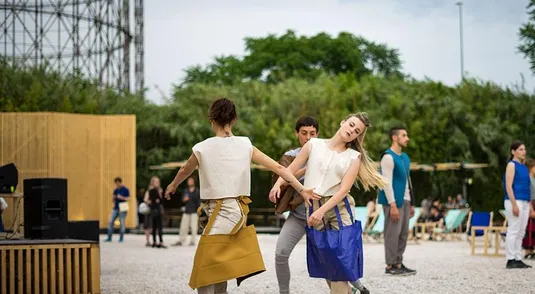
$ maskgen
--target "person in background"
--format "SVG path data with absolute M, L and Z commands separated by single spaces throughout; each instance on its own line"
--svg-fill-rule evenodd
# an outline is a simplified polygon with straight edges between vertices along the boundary
M 465 199 L 463 198 L 462 194 L 457 194 L 457 202 L 458 208 L 465 208 L 467 203 Z
M 197 209 L 201 206 L 200 194 L 198 189 L 196 186 L 196 182 L 194 177 L 189 177 L 187 181 L 188 188 L 184 191 L 182 200 L 185 204 L 183 213 L 182 215 L 179 234 L 180 234 L 179 241 L 172 246 L 181 246 L 186 243 L 186 239 L 188 235 L 188 230 L 192 229 L 191 230 L 192 237 L 189 245 L 193 247 L 196 243 L 198 228 L 198 220 Z
M 163 202 L 163 190 L 161 186 L 159 177 L 153 176 L 150 180 L 149 184 L 146 191 L 144 195 L 143 201 L 151 208 L 150 213 L 144 216 L 144 231 L 146 239 L 146 247 L 157 247 L 155 240 L 151 245 L 150 241 L 150 237 L 153 232 L 154 223 L 153 222 L 154 218 L 159 216 L 162 220 L 162 227 L 163 225 L 163 218 L 164 210 L 162 202 Z M 158 203 L 153 203 L 153 207 L 159 208 L 159 211 L 152 211 L 151 204 L 151 190 L 156 190 L 159 194 L 160 200 L 158 200 Z M 155 202 L 158 198 L 156 194 L 153 194 L 153 199 Z
M 455 209 L 457 207 L 457 203 L 453 198 L 452 196 L 448 196 L 447 198 L 446 207 L 447 210 L 451 209 Z
M 368 227 L 371 223 L 376 215 L 376 203 L 377 199 L 375 197 L 371 197 L 366 206 L 367 208 L 367 218 L 366 222 L 365 227 Z
M 432 203 L 432 206 L 430 207 L 434 206 L 438 208 L 439 212 L 443 213 L 444 211 L 444 207 L 443 202 L 442 204 L 439 197 L 437 197 L 437 199 L 436 197 Z
M 381 161 L 381 174 L 386 178 L 389 183 L 385 189 L 381 189 L 378 196 L 379 202 L 383 207 L 385 218 L 384 234 L 385 262 L 386 264 L 385 273 L 392 275 L 415 275 L 417 271 L 406 267 L 403 262 L 409 231 L 409 220 L 414 214 L 414 205 L 415 201 L 410 178 L 410 159 L 408 155 L 402 151 L 408 145 L 409 139 L 406 128 L 400 127 L 395 127 L 390 130 L 389 135 L 392 142 L 391 147 L 384 152 Z
M 116 177 L 114 180 L 116 187 L 113 193 L 113 202 L 114 204 L 108 225 L 107 240 L 106 238 L 105 242 L 111 242 L 112 238 L 113 230 L 113 226 L 116 219 L 119 218 L 120 222 L 120 237 L 119 242 L 124 242 L 124 235 L 126 230 L 125 223 L 127 212 L 123 207 L 125 206 L 120 204 L 125 202 L 129 199 L 130 195 L 129 190 L 126 186 L 124 186 L 120 177 Z
M 3 222 L 3 218 L 2 216 L 4 211 L 7 209 L 8 205 L 4 198 L 0 197 L 0 232 L 5 232 L 5 230 Z
M 506 269 L 521 268 L 531 268 L 531 266 L 526 264 L 522 261 L 522 241 L 525 234 L 527 224 L 529 219 L 530 207 L 530 179 L 528 167 L 523 164 L 526 154 L 526 149 L 524 144 L 519 141 L 514 141 L 510 147 L 510 152 L 503 180 L 504 196 L 504 205 L 507 215 L 507 223 L 506 244 L 507 252 L 506 256 L 507 260 Z
M 526 230 L 526 234 L 523 240 L 522 246 L 525 251 L 524 258 L 533 260 L 535 257 L 535 251 L 534 253 L 535 245 L 535 159 L 531 158 L 526 160 L 526 166 L 528 167 L 530 178 L 530 218 L 527 225 Z
M 432 206 L 430 212 L 430 214 L 426 220 L 426 224 L 427 230 L 429 233 L 429 240 L 432 240 L 434 236 L 434 228 L 444 229 L 444 216 L 443 214 L 437 206 Z
M 152 234 L 153 240 L 152 247 L 163 248 L 167 248 L 163 243 L 163 190 L 160 186 L 160 181 L 158 177 L 152 177 L 151 182 L 148 191 L 148 199 L 144 199 L 148 204 L 150 208 L 150 213 L 147 217 L 151 218 L 152 230 Z M 159 238 L 159 244 L 156 238 L 157 234 Z

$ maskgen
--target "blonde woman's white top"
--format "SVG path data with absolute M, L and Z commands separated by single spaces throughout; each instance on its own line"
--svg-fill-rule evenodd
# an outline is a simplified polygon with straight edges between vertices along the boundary
M 342 152 L 337 152 L 330 149 L 327 145 L 327 140 L 325 139 L 312 138 L 309 142 L 309 147 L 310 147 L 304 186 L 308 188 L 313 188 L 315 193 L 321 196 L 333 196 L 340 188 L 341 182 L 348 169 L 354 160 L 358 159 L 360 154 L 359 152 L 353 149 L 349 148 Z
M 192 149 L 199 163 L 199 177 L 200 193 L 201 199 L 206 200 L 217 199 L 241 196 L 250 196 L 251 162 L 253 147 L 249 138 L 240 136 L 232 136 L 228 137 L 211 137 L 195 145 Z

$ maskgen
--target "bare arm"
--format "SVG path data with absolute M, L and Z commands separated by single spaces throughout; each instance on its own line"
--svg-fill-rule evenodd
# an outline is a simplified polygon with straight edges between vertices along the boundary
M 280 176 L 277 182 L 280 185 L 283 181 L 287 181 L 294 189 L 300 193 L 305 187 L 297 180 L 293 174 L 297 169 L 298 166 L 302 166 L 302 164 L 299 164 L 299 161 L 303 161 L 303 159 L 300 160 L 301 152 L 291 164 L 288 168 L 286 168 L 263 153 L 255 147 L 253 149 L 252 160 L 257 163 L 265 167 Z
M 515 173 L 515 166 L 513 162 L 509 162 L 506 168 L 506 170 L 505 181 L 507 194 L 510 200 L 513 205 L 516 205 L 516 197 L 515 197 L 512 185 L 513 185 L 513 181 Z
M 197 159 L 195 155 L 192 153 L 184 166 L 180 168 L 172 182 L 171 182 L 166 190 L 165 195 L 166 198 L 169 198 L 171 193 L 174 193 L 179 185 L 188 177 L 192 174 L 199 164 Z
M 393 177 L 394 162 L 392 156 L 389 154 L 385 154 L 381 160 L 381 172 L 384 177 L 385 177 L 388 183 L 384 190 L 387 200 L 387 202 L 391 205 L 395 205 L 395 200 L 394 196 L 392 183 Z
M 149 192 L 148 188 L 146 192 L 145 190 L 144 199 L 143 201 L 146 203 L 150 202 L 149 201 L 149 194 L 148 190 Z
M 306 167 L 304 167 L 300 169 L 295 173 L 294 172 L 294 176 L 298 179 L 302 178 L 305 175 L 306 171 Z M 284 180 L 281 186 L 282 187 L 284 187 L 288 185 L 289 184 L 285 181 Z
M 308 160 L 310 147 L 310 141 L 303 146 L 303 147 L 297 156 L 287 168 L 293 175 L 297 175 L 294 177 L 301 178 L 297 174 L 299 168 L 305 165 Z M 274 185 L 274 187 L 281 187 L 285 182 L 286 181 L 282 178 L 284 177 L 280 177 Z M 306 169 L 301 169 L 304 176 Z M 254 152 L 253 155 L 254 157 Z
M 340 188 L 327 202 L 318 209 L 323 214 L 330 210 L 346 197 L 350 190 L 353 184 L 355 183 L 360 165 L 360 155 L 359 158 L 355 159 L 350 166 L 347 171 L 343 178 L 341 183 Z

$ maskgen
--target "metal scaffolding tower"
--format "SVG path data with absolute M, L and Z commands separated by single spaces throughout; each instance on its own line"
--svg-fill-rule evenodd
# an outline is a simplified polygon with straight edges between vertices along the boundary
M 96 82 L 101 85 L 130 92 L 132 76 L 130 64 L 132 56 L 130 48 L 135 42 L 135 92 L 143 90 L 143 0 L 135 0 L 134 14 L 135 36 L 130 27 L 130 0 L 5 0 L 0 6 L 0 55 L 9 61 L 15 61 L 25 65 L 36 66 L 47 64 L 52 69 L 64 74 L 80 74 Z

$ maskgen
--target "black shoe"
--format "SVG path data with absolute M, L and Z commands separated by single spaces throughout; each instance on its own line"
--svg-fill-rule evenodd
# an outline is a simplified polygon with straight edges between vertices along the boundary
M 404 266 L 404 264 L 401 264 L 401 268 L 400 269 L 406 273 L 408 275 L 414 275 L 418 272 L 416 270 L 410 269 Z
M 512 269 L 521 268 L 521 265 L 515 260 L 508 260 L 506 266 L 507 269 Z
M 363 286 L 361 290 L 360 288 L 359 291 L 361 294 L 370 294 L 370 292 L 367 288 Z
M 406 272 L 401 269 L 402 268 L 397 268 L 394 266 L 390 267 L 392 268 L 385 268 L 385 274 L 396 275 L 400 276 L 402 275 L 406 275 Z
M 518 268 L 532 268 L 532 266 L 526 264 L 520 260 L 515 260 L 516 263 Z

